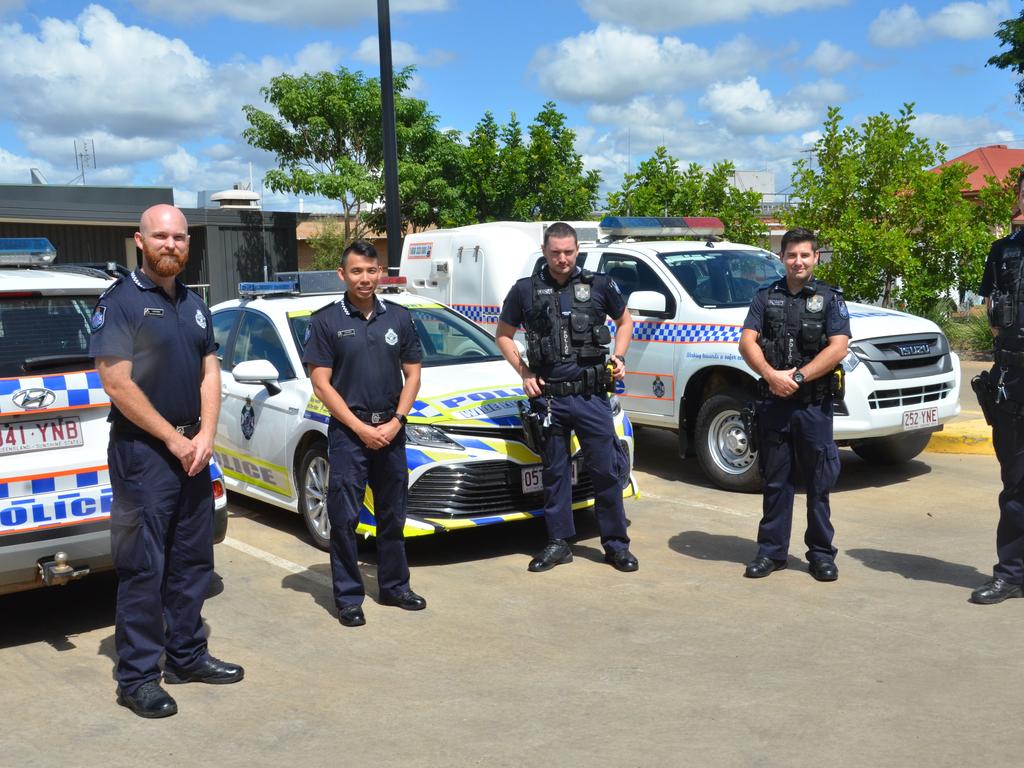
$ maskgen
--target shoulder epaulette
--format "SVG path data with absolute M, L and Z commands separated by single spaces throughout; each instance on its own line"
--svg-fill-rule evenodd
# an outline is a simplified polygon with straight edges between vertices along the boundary
M 101 293 L 97 300 L 98 301 L 102 300 L 122 282 L 124 276 L 121 276 L 114 280 L 112 284 Z

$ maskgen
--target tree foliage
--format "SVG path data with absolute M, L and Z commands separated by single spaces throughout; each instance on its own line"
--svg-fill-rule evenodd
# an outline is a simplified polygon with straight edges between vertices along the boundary
M 951 288 L 973 288 L 992 236 L 985 222 L 994 212 L 976 204 L 963 198 L 971 168 L 959 163 L 928 171 L 943 161 L 945 148 L 912 133 L 913 105 L 907 103 L 896 118 L 884 113 L 869 117 L 860 127 L 843 126 L 839 108 L 830 108 L 821 137 L 814 146 L 814 160 L 798 160 L 793 175 L 793 192 L 801 204 L 784 216 L 787 226 L 803 226 L 816 232 L 824 247 L 832 251 L 831 259 L 819 269 L 822 277 L 842 287 L 849 298 L 903 307 L 913 312 L 928 313 Z
M 765 226 L 759 215 L 760 194 L 752 190 L 740 191 L 731 182 L 736 172 L 732 162 L 725 161 L 714 164 L 709 172 L 696 163 L 691 163 L 681 172 L 677 159 L 670 155 L 664 146 L 658 146 L 653 155 L 638 166 L 637 171 L 626 175 L 619 190 L 608 195 L 608 212 L 613 215 L 654 216 L 713 216 L 721 219 L 725 227 L 725 238 L 737 242 L 762 245 L 767 241 Z
M 348 243 L 344 229 L 338 221 L 332 217 L 321 219 L 318 232 L 306 240 L 313 253 L 311 269 L 316 270 L 336 270 L 340 266 L 341 256 Z
M 1024 9 L 1019 16 L 1001 22 L 995 34 L 1000 43 L 1000 48 L 1008 47 L 1008 50 L 989 58 L 986 65 L 1009 70 L 1018 76 L 1016 100 L 1024 108 Z

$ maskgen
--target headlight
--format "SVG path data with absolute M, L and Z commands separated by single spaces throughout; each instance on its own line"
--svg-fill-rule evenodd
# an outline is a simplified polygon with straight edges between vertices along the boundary
M 619 415 L 622 410 L 621 402 L 617 395 L 613 394 L 609 397 L 609 401 L 612 412 L 613 417 Z
M 415 445 L 440 447 L 451 450 L 465 450 L 462 446 L 450 438 L 441 429 L 425 424 L 411 424 L 406 424 L 405 431 L 407 443 Z
M 841 364 L 844 371 L 848 374 L 851 372 L 860 364 L 861 360 L 853 349 L 850 349 Z

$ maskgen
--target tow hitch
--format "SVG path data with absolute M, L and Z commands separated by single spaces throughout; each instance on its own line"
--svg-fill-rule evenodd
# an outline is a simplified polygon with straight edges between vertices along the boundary
M 54 560 L 38 562 L 38 565 L 43 582 L 48 586 L 62 585 L 86 575 L 91 571 L 88 566 L 76 568 L 69 564 L 67 554 L 61 550 L 54 554 Z

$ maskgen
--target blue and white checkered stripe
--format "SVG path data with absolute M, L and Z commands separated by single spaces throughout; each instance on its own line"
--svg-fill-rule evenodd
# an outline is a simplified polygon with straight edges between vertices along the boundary
M 61 374 L 0 379 L 0 415 L 22 414 L 24 410 L 7 407 L 6 411 L 3 406 L 10 402 L 7 397 L 20 390 L 25 389 L 43 388 L 51 390 L 56 396 L 55 401 L 46 410 L 53 410 L 94 405 L 106 405 L 111 402 L 102 387 L 99 374 L 94 370 Z
M 410 410 L 409 415 L 410 416 L 428 419 L 440 417 L 444 415 L 444 413 L 426 401 L 420 400 L 416 400 Z
M 499 306 L 491 305 L 477 305 L 453 304 L 452 307 L 472 321 L 476 323 L 497 324 L 501 309 Z
M 637 341 L 676 343 L 692 343 L 739 342 L 743 326 L 736 325 L 681 323 L 635 322 L 633 329 L 633 339 Z
M 105 467 L 81 472 L 61 475 L 35 478 L 30 480 L 0 480 L 0 499 L 4 500 L 35 496 L 46 493 L 72 491 L 99 486 L 108 486 L 110 482 L 108 469 Z

